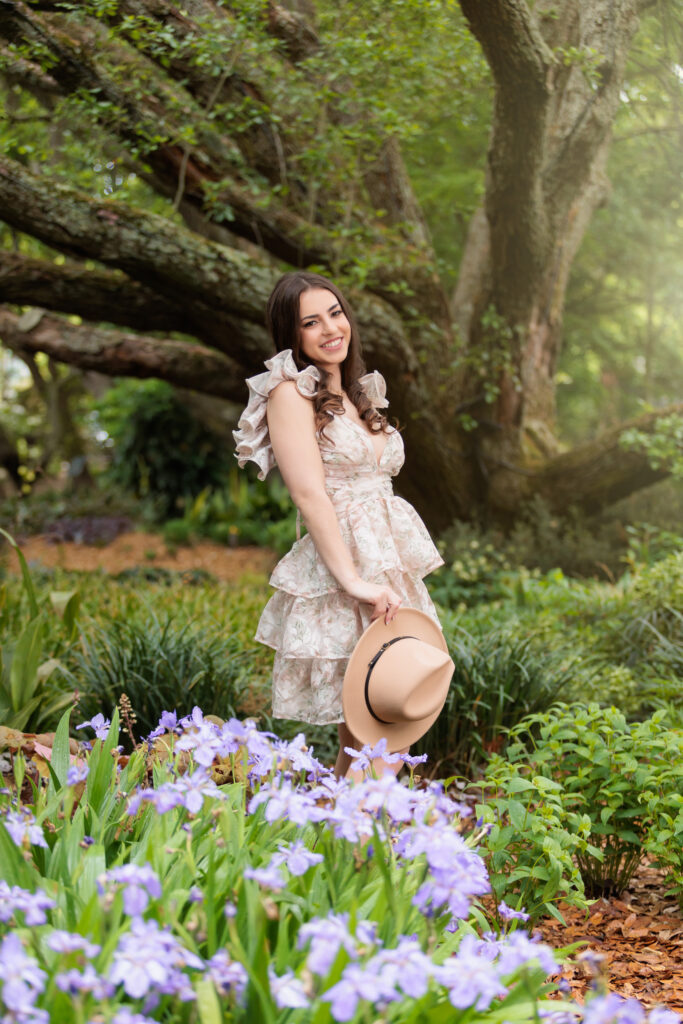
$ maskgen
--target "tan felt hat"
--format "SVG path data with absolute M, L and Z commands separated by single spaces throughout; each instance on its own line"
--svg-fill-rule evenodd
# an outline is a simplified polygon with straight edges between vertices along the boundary
M 342 696 L 344 717 L 349 730 L 360 743 L 374 746 L 382 737 L 386 738 L 388 751 L 402 750 L 415 742 L 432 726 L 444 704 L 454 669 L 442 631 L 436 622 L 424 612 L 413 609 L 399 609 L 391 623 L 386 625 L 382 616 L 368 626 L 360 638 L 349 660 L 344 678 Z

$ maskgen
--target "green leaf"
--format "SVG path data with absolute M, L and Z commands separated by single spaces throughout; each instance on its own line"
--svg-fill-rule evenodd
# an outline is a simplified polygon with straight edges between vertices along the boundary
M 77 591 L 52 591 L 49 596 L 53 608 L 63 620 L 67 633 L 72 640 L 75 635 L 76 631 L 76 621 L 80 605 L 80 593 Z
M 201 1024 L 222 1024 L 223 1018 L 215 987 L 212 981 L 208 978 L 202 978 L 195 983 L 195 989 L 197 997 L 197 1002 L 196 1004 Z
M 71 712 L 71 707 L 61 717 L 56 730 L 52 749 L 51 766 L 61 788 L 65 786 L 70 762 L 69 735 L 69 728 Z M 54 786 L 51 778 L 48 790 L 48 799 L 54 792 Z
M 29 602 L 30 614 L 31 619 L 38 615 L 38 606 L 33 585 L 27 563 L 18 545 L 12 536 L 0 527 L 0 535 L 3 535 L 14 549 L 17 555 L 20 565 L 24 587 L 26 591 Z
M 10 691 L 13 710 L 20 711 L 31 699 L 38 684 L 38 668 L 42 652 L 42 635 L 44 623 L 42 615 L 38 615 L 30 621 L 20 634 L 13 651 L 10 669 Z

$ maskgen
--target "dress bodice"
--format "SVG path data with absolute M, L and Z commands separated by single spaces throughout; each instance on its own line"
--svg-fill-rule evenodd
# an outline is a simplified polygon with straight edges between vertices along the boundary
M 383 451 L 378 459 L 369 431 L 345 414 L 335 416 L 324 432 L 327 437 L 319 437 L 318 442 L 323 463 L 326 490 L 337 511 L 346 511 L 357 504 L 373 497 L 389 496 L 392 492 L 391 478 L 399 472 L 404 462 L 404 447 L 400 433 L 394 428 L 388 433 Z
M 345 414 L 337 414 L 317 438 L 322 458 L 327 492 L 338 510 L 346 508 L 353 499 L 391 493 L 391 477 L 398 473 L 404 461 L 403 443 L 399 431 L 392 429 L 378 460 L 369 431 Z M 267 425 L 267 404 L 270 393 L 283 381 L 294 381 L 298 391 L 309 400 L 314 396 L 321 375 L 315 366 L 308 366 L 303 370 L 298 370 L 291 350 L 286 349 L 265 362 L 266 371 L 247 380 L 249 400 L 235 431 L 236 456 L 241 467 L 248 461 L 255 461 L 259 467 L 259 479 L 263 479 L 276 464 Z M 385 380 L 377 370 L 361 377 L 359 382 L 375 408 L 382 409 L 388 406 Z

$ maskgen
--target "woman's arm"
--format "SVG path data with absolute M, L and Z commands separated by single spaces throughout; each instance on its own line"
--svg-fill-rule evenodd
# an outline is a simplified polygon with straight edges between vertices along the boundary
M 299 509 L 316 548 L 327 568 L 343 589 L 357 600 L 374 605 L 372 618 L 385 614 L 385 621 L 391 621 L 402 600 L 392 589 L 361 580 L 342 536 L 334 507 L 326 492 L 322 459 L 315 435 L 315 419 L 313 403 L 299 393 L 294 381 L 285 381 L 269 395 L 267 412 L 268 426 L 272 447 L 279 470 L 294 502 Z

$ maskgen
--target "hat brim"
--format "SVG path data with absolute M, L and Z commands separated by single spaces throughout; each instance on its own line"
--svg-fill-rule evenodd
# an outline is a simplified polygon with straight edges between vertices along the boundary
M 390 624 L 386 625 L 383 616 L 371 622 L 359 639 L 347 665 L 343 684 L 342 697 L 344 719 L 350 731 L 359 743 L 374 746 L 384 737 L 387 741 L 387 750 L 393 752 L 408 747 L 428 731 L 441 712 L 443 705 L 427 718 L 387 725 L 379 722 L 372 716 L 366 704 L 364 690 L 368 663 L 383 643 L 397 636 L 413 636 L 448 653 L 447 643 L 440 627 L 431 616 L 418 609 L 399 609 Z

